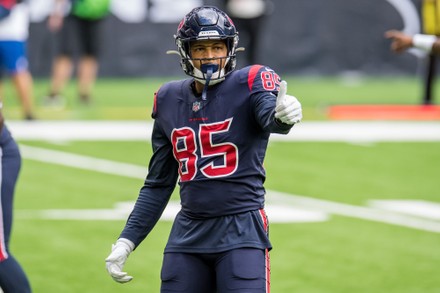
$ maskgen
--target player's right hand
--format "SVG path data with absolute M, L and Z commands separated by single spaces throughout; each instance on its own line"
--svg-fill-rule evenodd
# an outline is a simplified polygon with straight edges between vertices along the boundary
M 108 272 L 113 279 L 117 282 L 121 283 L 125 283 L 130 281 L 134 278 L 126 273 L 122 271 L 124 265 L 128 257 L 133 250 L 135 246 L 133 242 L 129 240 L 124 238 L 120 238 L 112 247 L 112 251 L 109 256 L 105 259 L 106 263 L 106 267 Z
M 297 99 L 297 98 L 293 96 L 287 95 L 287 82 L 283 80 L 280 84 L 280 89 L 277 97 L 275 111 L 275 117 L 283 123 L 291 125 L 295 124 L 300 122 L 302 118 L 302 108 L 301 104 Z

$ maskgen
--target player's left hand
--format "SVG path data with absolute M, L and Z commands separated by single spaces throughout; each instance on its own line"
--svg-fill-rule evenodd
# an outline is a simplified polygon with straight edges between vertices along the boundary
M 287 82 L 283 80 L 280 85 L 280 89 L 277 97 L 275 111 L 275 118 L 279 119 L 283 123 L 287 124 L 292 125 L 301 121 L 302 117 L 302 110 L 301 103 L 297 99 L 297 98 L 293 96 L 287 95 Z
M 121 238 L 117 240 L 116 244 L 112 245 L 112 251 L 109 256 L 105 259 L 106 263 L 106 267 L 108 272 L 115 281 L 121 283 L 125 283 L 130 281 L 134 278 L 126 273 L 122 271 L 124 265 L 129 255 L 134 249 L 134 243 L 127 239 Z

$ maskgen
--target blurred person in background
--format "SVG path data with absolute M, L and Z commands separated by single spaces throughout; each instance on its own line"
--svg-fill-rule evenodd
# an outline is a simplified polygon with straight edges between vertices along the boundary
M 28 65 L 28 59 L 26 49 L 29 32 L 29 7 L 24 1 L 0 0 L 0 65 L 2 72 L 0 72 L 0 79 L 4 69 L 10 75 L 20 101 L 23 113 L 23 117 L 27 120 L 34 120 L 33 105 L 33 80 Z
M 390 48 L 393 52 L 397 53 L 401 53 L 405 51 L 410 48 L 417 48 L 422 50 L 428 53 L 440 54 L 440 40 L 437 36 L 433 35 L 421 34 L 410 35 L 397 30 L 390 30 L 385 33 L 385 38 L 392 40 Z
M 161 292 L 212 293 L 241 292 L 266 293 L 270 291 L 270 270 L 269 251 L 272 247 L 268 236 L 268 222 L 264 208 L 265 196 L 264 182 L 266 175 L 263 164 L 270 135 L 274 133 L 287 134 L 302 118 L 301 103 L 293 96 L 287 95 L 287 85 L 274 70 L 266 66 L 254 65 L 236 70 L 236 52 L 238 44 L 238 32 L 227 14 L 213 6 L 196 7 L 185 16 L 178 26 L 175 39 L 181 66 L 188 78 L 169 82 L 161 86 L 155 96 L 152 116 L 154 120 L 152 139 L 153 153 L 149 165 L 149 171 L 134 207 L 106 262 L 107 271 L 116 282 L 127 283 L 133 278 L 122 270 L 128 256 L 146 238 L 161 216 L 178 181 L 180 188 L 181 209 L 175 219 L 164 252 L 161 275 Z
M 440 34 L 440 0 L 422 0 L 420 9 L 422 29 L 422 33 L 411 35 L 398 30 L 390 30 L 385 33 L 385 37 L 392 40 L 391 46 L 391 50 L 397 53 L 401 53 L 411 48 L 419 49 L 427 53 L 425 60 L 426 71 L 424 77 L 424 90 L 422 100 L 422 104 L 427 105 L 432 105 L 434 96 L 433 91 L 435 83 L 435 79 L 437 72 L 437 60 L 439 52 L 439 44 L 437 39 Z
M 258 64 L 258 50 L 260 46 L 261 36 L 261 32 L 267 15 L 271 14 L 273 2 L 267 0 L 226 0 L 226 11 L 233 21 L 235 25 L 240 32 L 240 39 L 245 49 L 245 65 Z
M 77 68 L 77 77 L 78 97 L 80 102 L 88 105 L 91 101 L 91 95 L 98 71 L 98 64 L 101 47 L 100 40 L 102 22 L 109 13 L 110 7 L 110 0 L 54 0 L 54 8 L 48 20 L 48 26 L 50 31 L 56 33 L 58 52 L 53 63 L 51 80 L 49 92 L 46 98 L 46 104 L 60 106 L 64 105 L 65 101 L 62 94 L 66 84 L 70 79 L 74 68 L 73 60 L 77 48 L 79 55 L 79 60 Z
M 385 33 L 385 38 L 390 39 L 391 43 L 390 47 L 392 51 L 399 54 L 411 48 L 416 48 L 426 52 L 428 54 L 427 73 L 425 77 L 425 87 L 422 102 L 422 104 L 427 105 L 433 104 L 433 89 L 436 72 L 436 66 L 437 62 L 436 58 L 440 53 L 440 39 L 436 35 L 426 34 L 416 34 L 412 35 L 396 30 L 390 30 Z
M 3 104 L 0 99 L 0 288 L 0 292 L 9 293 L 27 293 L 31 292 L 30 284 L 26 275 L 19 263 L 11 253 L 10 248 L 10 239 L 12 227 L 13 213 L 13 208 L 14 192 L 21 165 L 21 158 L 18 146 L 14 140 L 4 122 L 2 111 Z

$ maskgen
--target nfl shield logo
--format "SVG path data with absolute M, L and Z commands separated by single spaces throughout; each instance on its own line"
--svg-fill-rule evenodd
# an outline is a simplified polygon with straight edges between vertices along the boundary
M 193 103 L 192 108 L 193 112 L 195 112 L 199 111 L 201 107 L 201 103 L 197 101 L 196 101 L 194 102 Z

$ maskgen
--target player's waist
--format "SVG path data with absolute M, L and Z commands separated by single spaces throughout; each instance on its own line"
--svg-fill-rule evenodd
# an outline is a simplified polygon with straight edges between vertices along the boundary
M 207 218 L 235 214 L 262 208 L 264 205 L 264 197 L 265 191 L 261 181 L 257 179 L 250 183 L 240 183 L 220 181 L 205 181 L 193 182 L 190 184 L 183 184 L 181 187 L 181 196 L 182 212 L 191 217 L 198 218 Z

